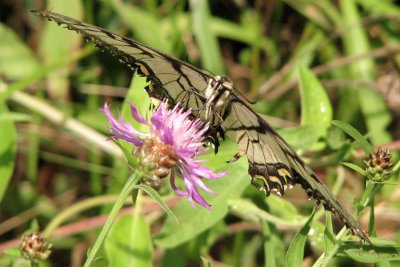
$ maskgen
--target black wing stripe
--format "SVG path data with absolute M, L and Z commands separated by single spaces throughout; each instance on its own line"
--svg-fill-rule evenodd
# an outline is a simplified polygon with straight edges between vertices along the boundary
M 69 29 L 77 31 L 85 37 L 92 40 L 102 49 L 108 50 L 132 68 L 140 68 L 140 65 L 143 65 L 149 73 L 142 72 L 153 84 L 155 90 L 148 92 L 152 96 L 162 100 L 166 97 L 171 97 L 165 93 L 155 93 L 156 90 L 164 89 L 164 91 L 171 91 L 163 87 L 163 81 L 158 78 L 158 69 L 164 73 L 168 70 L 172 74 L 180 75 L 185 82 L 181 82 L 180 88 L 183 90 L 190 88 L 200 90 L 204 90 L 207 86 L 208 80 L 213 76 L 206 71 L 198 69 L 187 63 L 144 45 L 127 38 L 123 37 L 100 28 L 62 15 L 50 12 L 35 12 L 41 15 L 60 24 L 64 24 Z M 158 68 L 156 64 L 163 64 L 163 68 Z M 169 100 L 175 100 L 172 98 Z
M 264 188 L 267 194 L 274 188 L 279 192 L 283 193 L 285 189 L 280 187 L 291 181 L 301 185 L 307 193 L 309 197 L 313 198 L 319 205 L 321 202 L 325 209 L 336 214 L 349 229 L 363 240 L 370 243 L 369 239 L 358 223 L 341 205 L 327 187 L 323 184 L 309 167 L 304 162 L 276 132 L 256 113 L 245 104 L 238 101 L 232 101 L 231 106 L 231 114 L 226 115 L 226 123 L 222 125 L 228 135 L 230 135 L 239 143 L 239 152 L 247 154 L 249 162 L 249 174 L 253 177 L 264 176 L 268 183 Z M 246 151 L 247 147 L 241 147 L 240 144 L 245 143 L 251 143 L 252 147 L 250 151 Z M 289 177 L 281 175 L 282 169 L 288 170 Z M 257 138 L 248 132 L 257 131 Z M 241 117 L 247 117 L 248 121 L 243 121 Z M 263 128 L 262 132 L 257 130 Z M 289 180 L 282 180 L 287 177 Z M 271 178 L 276 179 L 271 182 Z M 280 179 L 277 182 L 276 178 Z

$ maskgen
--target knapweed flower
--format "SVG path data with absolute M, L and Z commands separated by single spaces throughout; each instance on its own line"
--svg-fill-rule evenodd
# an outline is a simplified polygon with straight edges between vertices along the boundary
M 211 180 L 224 176 L 227 173 L 214 173 L 208 168 L 199 164 L 203 161 L 195 158 L 198 155 L 205 152 L 203 148 L 204 140 L 204 136 L 208 129 L 208 126 L 204 124 L 198 119 L 192 120 L 189 118 L 191 111 L 183 111 L 177 104 L 171 111 L 167 107 L 167 103 L 162 102 L 156 111 L 153 111 L 150 121 L 139 113 L 135 106 L 131 104 L 131 114 L 134 119 L 141 124 L 148 126 L 151 129 L 149 133 L 136 130 L 131 124 L 124 121 L 121 117 L 115 119 L 110 111 L 110 106 L 106 104 L 101 110 L 107 117 L 110 124 L 109 131 L 114 135 L 111 137 L 123 140 L 135 146 L 134 155 L 138 160 L 138 166 L 143 172 L 147 174 L 143 182 L 154 187 L 159 187 L 161 179 L 170 175 L 170 183 L 174 191 L 179 195 L 188 198 L 193 206 L 195 202 L 209 209 L 210 206 L 201 195 L 197 189 L 200 188 L 211 194 L 216 194 L 206 186 L 202 180 L 203 178 Z M 177 187 L 175 182 L 177 174 L 183 179 L 183 183 L 186 190 L 182 190 Z
M 365 160 L 367 177 L 373 181 L 378 182 L 382 182 L 389 179 L 392 175 L 393 163 L 390 162 L 391 156 L 391 155 L 388 150 L 384 151 L 380 148 L 378 148 L 377 152 L 371 153 L 369 156 L 368 160 Z
M 48 258 L 51 253 L 51 249 L 50 251 L 51 246 L 47 241 L 42 235 L 41 233 L 37 232 L 33 232 L 31 233 L 25 234 L 22 238 L 20 245 L 20 249 L 21 253 L 24 258 L 32 261 L 40 259 L 43 260 Z

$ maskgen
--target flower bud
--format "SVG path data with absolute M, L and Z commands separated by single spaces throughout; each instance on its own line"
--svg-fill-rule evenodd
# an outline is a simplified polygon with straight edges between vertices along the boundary
M 20 250 L 22 255 L 25 259 L 31 260 L 35 260 L 39 259 L 43 260 L 48 258 L 51 253 L 51 249 L 50 251 L 51 246 L 47 241 L 42 235 L 41 233 L 37 232 L 32 232 L 34 233 L 29 233 L 24 235 L 22 238 L 20 246 Z
M 365 162 L 366 166 L 366 171 L 367 177 L 373 181 L 378 182 L 382 182 L 389 179 L 390 178 L 392 173 L 393 163 L 390 162 L 391 156 L 391 155 L 388 150 L 384 151 L 383 152 L 381 148 L 378 148 L 378 151 L 374 153 L 371 153 L 369 157 Z

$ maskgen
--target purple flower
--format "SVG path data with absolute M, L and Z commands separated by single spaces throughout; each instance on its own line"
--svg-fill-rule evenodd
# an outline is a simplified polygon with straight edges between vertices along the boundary
M 205 166 L 200 165 L 201 160 L 195 159 L 197 155 L 206 151 L 203 148 L 204 136 L 208 129 L 208 126 L 202 123 L 199 119 L 193 120 L 189 119 L 191 111 L 184 111 L 177 105 L 171 110 L 167 110 L 167 103 L 162 102 L 158 109 L 153 112 L 150 122 L 138 112 L 135 106 L 131 105 L 131 115 L 138 122 L 150 128 L 150 134 L 136 130 L 132 125 L 124 121 L 119 117 L 117 121 L 110 112 L 110 106 L 106 104 L 101 110 L 107 117 L 111 126 L 109 130 L 113 135 L 114 138 L 120 139 L 132 144 L 136 147 L 134 154 L 139 160 L 139 167 L 149 175 L 143 181 L 153 185 L 158 186 L 161 179 L 167 177 L 170 173 L 170 182 L 172 187 L 177 194 L 184 197 L 188 197 L 194 207 L 194 201 L 210 210 L 211 207 L 199 193 L 198 188 L 215 195 L 203 182 L 202 178 L 212 180 L 226 175 L 226 173 L 215 173 Z M 184 185 L 186 190 L 178 189 L 175 183 L 176 176 L 180 176 L 183 180 Z

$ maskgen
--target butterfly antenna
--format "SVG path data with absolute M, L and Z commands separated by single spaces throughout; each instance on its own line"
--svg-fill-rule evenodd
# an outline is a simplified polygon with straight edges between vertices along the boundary
M 240 96 L 240 98 L 244 99 L 247 103 L 251 104 L 255 104 L 257 102 L 256 100 L 252 100 L 248 99 L 245 95 L 238 90 L 234 88 L 235 93 Z

